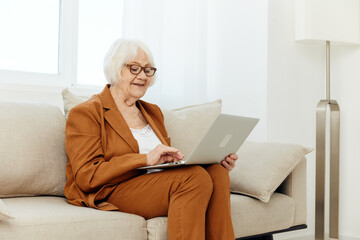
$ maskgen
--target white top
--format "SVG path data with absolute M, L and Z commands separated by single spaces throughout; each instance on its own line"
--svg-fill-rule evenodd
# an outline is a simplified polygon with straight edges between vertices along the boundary
M 143 129 L 134 129 L 130 128 L 131 131 L 135 139 L 137 140 L 139 148 L 139 153 L 142 154 L 146 154 L 153 150 L 157 145 L 161 144 L 161 142 L 155 133 L 152 129 L 148 123 Z M 161 169 L 147 169 L 148 173 L 161 171 Z

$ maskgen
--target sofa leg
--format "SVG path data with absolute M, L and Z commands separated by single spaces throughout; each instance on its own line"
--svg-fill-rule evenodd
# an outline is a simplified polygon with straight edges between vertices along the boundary
M 264 240 L 273 240 L 273 235 L 271 234 L 266 236 L 265 236 L 261 239 Z

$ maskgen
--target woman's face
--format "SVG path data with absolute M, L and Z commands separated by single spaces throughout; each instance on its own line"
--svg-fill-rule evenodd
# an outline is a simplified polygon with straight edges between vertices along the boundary
M 126 97 L 140 99 L 146 93 L 147 89 L 151 83 L 152 77 L 146 76 L 143 70 L 137 75 L 131 74 L 129 67 L 124 66 L 121 71 L 122 79 L 118 83 L 120 88 Z M 149 62 L 148 58 L 144 51 L 139 48 L 136 57 L 132 61 L 125 63 L 128 65 L 139 65 L 142 67 L 149 67 L 151 66 Z

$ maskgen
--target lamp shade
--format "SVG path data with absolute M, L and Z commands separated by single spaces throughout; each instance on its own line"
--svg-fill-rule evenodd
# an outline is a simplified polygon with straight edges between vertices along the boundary
M 328 41 L 337 43 L 356 44 L 360 44 L 360 0 L 295 0 L 295 41 L 305 42 Z

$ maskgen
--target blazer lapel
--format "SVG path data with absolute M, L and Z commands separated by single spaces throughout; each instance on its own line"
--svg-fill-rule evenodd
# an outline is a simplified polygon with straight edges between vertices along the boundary
M 137 101 L 139 108 L 144 117 L 149 124 L 150 126 L 153 130 L 161 142 L 163 144 L 167 146 L 168 144 L 158 128 L 150 116 L 146 111 L 142 105 L 139 101 Z
M 99 95 L 100 100 L 103 104 L 104 112 L 104 117 L 105 119 L 111 126 L 128 144 L 135 153 L 139 153 L 139 148 L 138 144 L 136 140 L 133 136 L 129 127 L 126 122 L 124 118 L 118 109 L 111 95 L 109 88 L 109 83 Z
M 105 118 L 114 130 L 127 142 L 134 152 L 139 152 L 139 149 L 138 144 L 136 140 L 133 136 L 130 129 L 122 115 L 117 109 L 111 109 L 107 111 L 106 111 L 104 115 Z

